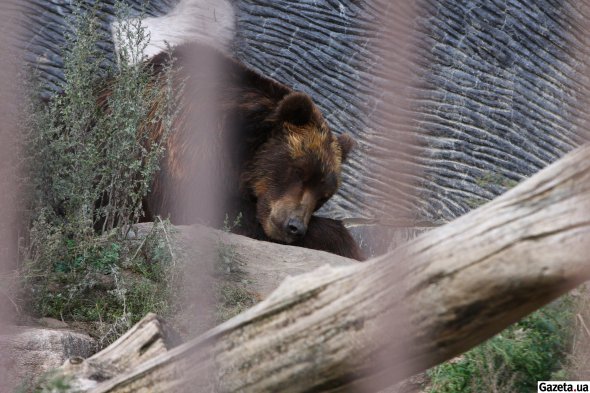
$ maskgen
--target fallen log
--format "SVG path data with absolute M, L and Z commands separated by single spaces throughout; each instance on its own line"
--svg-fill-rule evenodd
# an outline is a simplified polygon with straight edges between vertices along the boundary
M 391 253 L 363 264 L 337 268 L 324 267 L 310 273 L 288 279 L 263 302 L 195 339 L 146 361 L 131 370 L 98 384 L 91 392 L 161 392 L 178 391 L 267 392 L 347 391 L 363 387 L 373 391 L 456 356 L 490 337 L 534 310 L 590 278 L 590 145 L 576 150 L 495 200 L 444 226 L 426 233 Z
M 173 345 L 173 338 L 169 337 L 173 334 L 155 314 L 148 314 L 139 322 L 112 344 L 100 352 L 86 359 L 75 357 L 68 359 L 59 370 L 55 373 L 55 377 L 65 379 L 72 390 L 79 391 L 84 391 L 94 387 L 100 382 L 112 378 L 117 375 L 133 369 L 147 360 L 164 353 Z

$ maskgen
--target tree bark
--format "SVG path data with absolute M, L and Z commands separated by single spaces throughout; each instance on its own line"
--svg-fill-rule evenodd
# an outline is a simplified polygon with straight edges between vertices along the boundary
M 116 392 L 219 391 L 268 392 L 350 391 L 360 387 L 373 391 L 460 354 L 589 278 L 590 210 L 590 145 L 575 151 L 490 203 L 444 226 L 426 233 L 391 253 L 363 264 L 337 268 L 326 267 L 285 281 L 271 296 L 251 309 L 193 340 L 144 362 L 130 371 L 99 384 L 92 392 Z

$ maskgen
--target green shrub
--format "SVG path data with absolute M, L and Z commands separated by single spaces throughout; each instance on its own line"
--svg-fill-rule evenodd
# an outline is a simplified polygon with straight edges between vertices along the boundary
M 165 313 L 168 306 L 169 268 L 172 256 L 170 247 L 162 248 L 167 225 L 160 221 L 142 242 L 129 238 L 130 230 L 142 216 L 142 201 L 147 194 L 177 113 L 182 86 L 175 79 L 173 59 L 158 79 L 154 78 L 152 69 L 144 62 L 143 53 L 149 39 L 139 19 L 129 19 L 130 10 L 117 1 L 116 8 L 119 27 L 115 33 L 117 42 L 121 43 L 116 64 L 112 64 L 98 44 L 110 39 L 99 26 L 95 8 L 85 6 L 81 0 L 75 3 L 73 14 L 68 20 L 72 32 L 66 33 L 66 46 L 64 50 L 64 82 L 60 87 L 62 91 L 47 103 L 39 101 L 32 91 L 26 115 L 26 135 L 24 139 L 25 163 L 28 175 L 23 183 L 30 196 L 27 207 L 29 230 L 24 242 L 22 272 L 28 309 L 40 316 L 47 316 L 74 322 L 94 322 L 95 332 L 106 345 L 150 311 Z M 149 132 L 149 126 L 161 125 L 161 137 L 155 139 Z
M 429 373 L 431 380 L 429 393 L 530 392 L 536 390 L 538 380 L 549 380 L 564 367 L 569 343 L 571 339 L 570 327 L 574 316 L 572 301 L 567 296 L 535 312 L 491 339 L 457 358 L 431 369 Z
M 117 58 L 117 64 L 106 66 L 108 60 L 97 44 L 107 38 L 99 27 L 93 9 L 85 10 L 78 4 L 70 20 L 74 32 L 66 34 L 67 48 L 64 53 L 64 72 L 63 93 L 56 96 L 45 106 L 33 100 L 27 126 L 30 132 L 26 142 L 34 209 L 47 209 L 71 238 L 83 240 L 93 235 L 98 223 L 103 233 L 137 222 L 141 214 L 141 203 L 147 192 L 164 150 L 164 144 L 176 113 L 177 97 L 172 91 L 173 67 L 168 67 L 164 77 L 156 81 L 152 76 L 151 67 L 142 62 L 132 63 L 141 58 L 148 41 L 144 28 L 138 20 L 120 24 L 115 34 L 121 45 Z M 150 125 L 162 124 L 163 134 L 161 138 L 154 139 L 145 126 L 148 121 Z M 128 16 L 128 10 L 117 2 L 119 21 Z M 110 76 L 107 83 L 103 83 L 105 66 Z M 105 98 L 106 104 L 98 105 Z
M 72 378 L 61 375 L 53 370 L 51 370 L 41 375 L 35 382 L 34 382 L 29 379 L 22 381 L 20 385 L 15 389 L 14 393 L 51 393 L 72 392 Z

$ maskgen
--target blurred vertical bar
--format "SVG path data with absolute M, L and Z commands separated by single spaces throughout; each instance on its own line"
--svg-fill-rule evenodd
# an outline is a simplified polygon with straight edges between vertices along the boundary
M 0 4 L 0 140 L 0 157 L 2 161 L 0 168 L 0 335 L 5 334 L 12 328 L 16 312 L 16 308 L 14 288 L 18 248 L 18 235 L 17 190 L 15 162 L 16 158 L 16 137 L 18 133 L 18 117 L 19 103 L 18 75 L 21 58 L 16 44 L 19 28 L 19 14 L 16 0 L 3 0 Z M 12 392 L 14 387 L 9 385 L 11 380 L 7 365 L 11 361 L 9 353 L 0 347 L 0 392 Z
M 230 168 L 226 164 L 227 158 L 228 133 L 223 132 L 225 125 L 220 106 L 226 92 L 220 91 L 220 82 L 225 71 L 221 58 L 212 51 L 200 46 L 195 46 L 184 52 L 179 65 L 186 80 L 183 93 L 183 116 L 181 129 L 174 131 L 179 138 L 172 137 L 171 149 L 180 149 L 179 166 L 186 171 L 185 177 L 175 192 L 171 213 L 187 219 L 184 223 L 198 223 L 218 226 L 225 212 L 223 186 L 226 178 L 231 177 L 227 172 Z M 207 269 L 215 269 L 215 265 L 218 261 L 220 244 L 211 241 L 203 232 L 192 231 L 191 241 L 201 252 L 198 263 L 185 263 L 184 268 L 184 295 L 185 303 L 182 308 L 182 319 L 189 321 L 190 327 L 189 336 L 193 336 L 213 327 L 217 324 L 215 317 L 215 296 L 216 286 L 212 284 Z M 216 374 L 209 352 L 199 353 L 195 355 L 206 360 L 198 363 L 199 367 L 193 367 L 188 375 L 182 375 L 179 383 L 185 391 L 211 391 L 212 379 Z
M 378 106 L 370 122 L 375 125 L 375 132 L 379 139 L 379 143 L 375 143 L 371 154 L 374 158 L 372 167 L 367 167 L 367 173 L 375 174 L 370 178 L 379 179 L 372 186 L 381 199 L 377 204 L 388 211 L 382 211 L 378 216 L 396 217 L 395 231 L 399 231 L 402 238 L 406 238 L 415 229 L 411 217 L 401 206 L 409 206 L 416 196 L 414 180 L 421 176 L 416 160 L 421 156 L 421 148 L 416 137 L 414 124 L 416 113 L 412 107 L 412 92 L 417 87 L 418 77 L 416 55 L 416 17 L 420 5 L 413 1 L 399 0 L 377 0 L 372 5 L 377 16 L 373 32 L 376 36 L 375 45 L 373 49 L 373 71 L 377 78 L 375 96 Z M 407 375 L 415 366 L 407 363 L 408 354 L 412 342 L 392 342 L 391 337 L 409 337 L 413 335 L 400 333 L 404 331 L 412 331 L 410 310 L 402 304 L 389 311 L 375 331 L 375 342 L 387 343 L 386 348 L 381 353 L 375 364 L 376 369 L 368 372 L 374 376 L 360 383 L 358 390 L 363 392 L 392 391 L 390 385 Z M 391 261 L 391 268 L 400 270 L 397 277 L 405 277 L 403 270 L 412 264 L 407 255 L 399 255 L 400 259 Z M 392 243 L 394 237 L 398 235 L 382 226 L 381 232 L 376 234 L 380 242 Z M 405 282 L 392 282 L 383 284 L 396 288 L 399 298 L 403 298 Z M 397 206 L 396 211 L 390 211 L 393 206 Z
M 590 56 L 590 0 L 573 1 L 572 8 L 577 11 L 577 18 L 572 20 L 571 28 L 574 39 L 572 41 L 577 44 L 568 49 L 572 51 L 571 55 L 575 59 L 582 74 L 578 80 L 573 82 L 577 85 L 576 90 L 580 98 L 577 104 L 577 112 L 573 115 L 577 117 L 575 122 L 578 132 L 579 142 L 587 144 L 590 139 Z M 575 316 L 575 324 L 569 357 L 566 369 L 568 376 L 571 380 L 587 380 L 590 376 L 590 284 L 586 283 L 576 297 L 579 299 Z M 590 252 L 590 244 L 585 248 Z M 584 208 L 590 209 L 590 205 Z M 590 257 L 587 263 L 590 265 Z

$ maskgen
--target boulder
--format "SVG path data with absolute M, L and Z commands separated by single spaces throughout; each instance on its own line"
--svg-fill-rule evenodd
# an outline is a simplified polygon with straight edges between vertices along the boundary
M 0 353 L 4 355 L 0 360 L 0 369 L 7 375 L 8 381 L 4 381 L 2 388 L 7 388 L 6 383 L 12 387 L 25 386 L 34 379 L 53 369 L 61 366 L 67 359 L 77 357 L 87 358 L 93 354 L 97 349 L 96 341 L 86 334 L 67 329 L 60 329 L 37 327 L 14 327 L 9 334 L 0 335 Z

